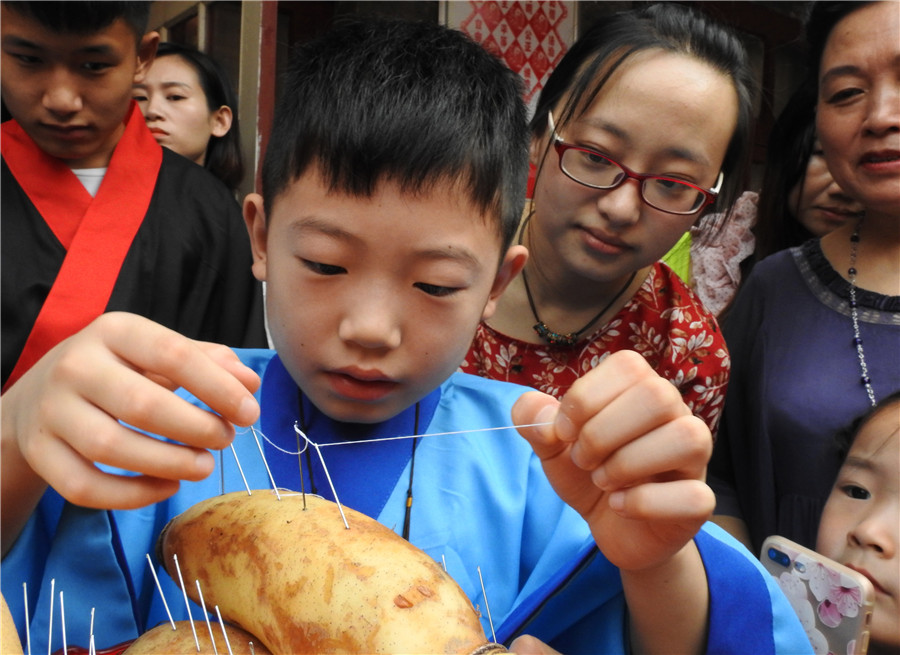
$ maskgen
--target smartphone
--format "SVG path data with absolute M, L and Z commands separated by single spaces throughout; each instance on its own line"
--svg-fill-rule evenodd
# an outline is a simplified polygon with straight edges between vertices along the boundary
M 865 576 L 839 563 L 783 537 L 771 536 L 764 541 L 759 560 L 776 580 L 797 614 L 811 642 L 816 655 L 832 653 L 865 655 L 868 647 L 870 626 L 875 594 L 872 584 Z

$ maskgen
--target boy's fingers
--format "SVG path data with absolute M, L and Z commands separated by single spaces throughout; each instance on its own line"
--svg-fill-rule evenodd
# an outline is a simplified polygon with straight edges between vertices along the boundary
M 712 450 L 712 440 L 704 421 L 692 415 L 681 417 L 647 433 L 639 439 L 632 440 L 607 455 L 603 456 L 596 466 L 590 466 L 594 483 L 600 488 L 607 491 L 632 486 L 642 481 L 661 476 L 671 479 L 682 478 L 703 479 Z M 573 460 L 576 459 L 576 446 L 573 450 Z M 584 446 L 582 453 L 589 447 Z
M 645 381 L 660 378 L 639 353 L 625 350 L 613 353 L 601 361 L 597 366 L 575 381 L 561 401 L 560 411 L 569 419 L 574 426 L 581 426 L 627 391 L 641 388 Z
M 80 408 L 79 417 L 77 423 L 66 426 L 65 439 L 59 437 L 60 444 L 67 444 L 80 457 L 87 461 L 163 479 L 201 480 L 210 474 L 214 467 L 213 456 L 203 447 L 188 447 L 162 440 L 139 433 L 111 419 L 101 410 L 89 405 Z M 223 424 L 220 429 L 230 435 L 232 428 L 221 419 L 196 408 L 191 408 L 216 422 Z M 62 408 L 62 414 L 66 414 L 66 408 Z M 189 435 L 183 439 L 187 440 L 193 435 Z
M 101 509 L 132 509 L 149 505 L 163 500 L 176 493 L 180 486 L 178 481 L 142 476 L 119 476 L 100 471 L 90 462 L 86 461 L 62 442 L 56 441 L 56 445 L 39 460 L 35 471 L 45 479 L 54 481 L 53 487 L 65 498 L 78 506 Z
M 126 365 L 138 371 L 145 377 L 152 375 L 166 379 L 171 382 L 160 390 L 173 386 L 184 387 L 230 422 L 244 426 L 252 424 L 259 416 L 259 408 L 252 394 L 260 382 L 257 375 L 238 361 L 236 355 L 224 346 L 197 342 L 146 319 L 131 315 L 104 315 L 110 318 L 100 326 L 106 346 Z M 107 402 L 107 412 L 128 422 L 128 403 Z M 129 403 L 138 399 L 132 394 Z M 102 393 L 103 389 L 95 389 L 95 393 Z
M 679 480 L 671 482 L 647 483 L 611 493 L 608 501 L 611 508 L 623 518 L 642 521 L 658 521 L 679 524 L 687 523 L 692 526 L 687 529 L 692 534 L 711 516 L 715 506 L 715 494 L 704 482 L 697 480 Z
M 523 394 L 515 403 L 512 408 L 511 415 L 514 425 L 530 425 L 535 427 L 525 427 L 519 428 L 519 432 L 530 444 L 540 459 L 545 460 L 559 453 L 566 445 L 557 438 L 553 424 L 558 412 L 559 402 L 551 396 L 537 391 L 530 391 Z
M 81 432 L 87 440 L 101 444 L 119 433 L 114 429 L 119 420 L 137 429 L 160 435 L 195 447 L 221 449 L 230 444 L 234 436 L 234 428 L 228 420 L 191 404 L 168 389 L 158 385 L 142 374 L 113 363 L 104 368 L 99 362 L 92 375 L 85 380 L 83 389 L 86 402 L 81 407 L 73 406 L 70 414 L 60 411 L 57 420 L 65 420 L 68 415 L 91 417 L 90 432 L 83 426 L 55 424 L 54 428 L 58 433 L 71 435 L 70 442 Z M 113 374 L 117 378 L 114 387 L 107 382 Z M 90 409 L 100 409 L 104 416 L 92 414 Z M 236 382 L 232 377 L 226 376 L 232 382 Z
M 528 635 L 524 635 L 515 639 L 510 646 L 510 652 L 516 655 L 561 655 L 560 653 L 535 637 Z

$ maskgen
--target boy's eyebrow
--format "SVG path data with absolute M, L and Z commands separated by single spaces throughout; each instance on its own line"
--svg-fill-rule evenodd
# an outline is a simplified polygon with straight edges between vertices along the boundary
M 301 221 L 293 223 L 289 228 L 298 238 L 309 232 L 319 233 L 342 241 L 355 242 L 361 241 L 357 236 L 337 226 L 329 221 L 322 220 L 313 216 L 304 216 Z M 470 268 L 480 268 L 482 264 L 481 260 L 473 253 L 467 249 L 457 246 L 429 248 L 414 252 L 416 256 L 422 259 L 457 261 Z
M 2 45 L 5 47 L 14 47 L 36 49 L 43 49 L 41 45 L 19 36 L 13 35 L 4 35 L 2 38 Z

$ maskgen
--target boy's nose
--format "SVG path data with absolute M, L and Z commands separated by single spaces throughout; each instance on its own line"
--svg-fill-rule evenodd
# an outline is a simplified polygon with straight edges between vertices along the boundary
M 83 109 L 83 103 L 79 85 L 66 73 L 57 73 L 51 80 L 43 96 L 42 103 L 44 108 L 59 118 L 65 118 Z
M 339 336 L 343 341 L 355 344 L 367 349 L 393 349 L 401 344 L 401 329 L 397 314 L 398 308 L 394 308 L 385 293 L 377 292 L 363 295 L 356 302 L 352 302 L 340 323 Z

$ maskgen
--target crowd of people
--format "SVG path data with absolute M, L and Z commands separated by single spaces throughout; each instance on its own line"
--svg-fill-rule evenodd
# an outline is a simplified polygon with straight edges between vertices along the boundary
M 809 78 L 791 98 L 772 133 L 761 190 L 745 189 L 754 84 L 749 58 L 735 33 L 694 8 L 662 2 L 612 14 L 583 33 L 548 78 L 529 124 L 518 78 L 503 63 L 456 30 L 432 24 L 371 18 L 344 22 L 292 52 L 265 155 L 259 192 L 236 201 L 242 170 L 233 87 L 217 63 L 195 49 L 161 42 L 147 27 L 149 2 L 0 2 L 0 85 L 9 121 L 2 123 L 2 470 L 0 496 L 3 592 L 21 638 L 37 651 L 54 647 L 53 588 L 64 591 L 70 644 L 96 636 L 98 648 L 129 641 L 168 618 L 165 599 L 181 593 L 157 561 L 152 577 L 145 561 L 166 521 L 221 491 L 275 485 L 334 498 L 380 521 L 441 562 L 476 606 L 492 608 L 484 632 L 518 653 L 813 653 L 807 630 L 757 556 L 766 536 L 782 535 L 866 574 L 876 590 L 869 653 L 900 653 L 900 38 L 900 3 L 812 2 L 807 23 Z M 295 426 L 321 443 L 355 445 L 329 450 L 328 465 L 299 453 Z M 684 279 L 660 260 L 690 231 L 691 265 Z M 266 436 L 265 461 L 244 427 Z M 526 203 L 529 163 L 537 173 Z M 217 456 L 231 445 L 235 460 Z

